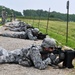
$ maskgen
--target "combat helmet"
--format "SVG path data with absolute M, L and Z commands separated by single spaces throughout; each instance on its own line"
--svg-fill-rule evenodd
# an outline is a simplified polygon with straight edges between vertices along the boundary
M 5 10 L 5 7 L 3 7 L 2 10 Z
M 54 47 L 56 47 L 56 43 L 55 39 L 51 38 L 45 38 L 42 43 L 41 46 L 45 48 Z
M 33 33 L 38 33 L 39 31 L 39 29 L 38 28 L 34 28 L 33 30 L 32 28 Z

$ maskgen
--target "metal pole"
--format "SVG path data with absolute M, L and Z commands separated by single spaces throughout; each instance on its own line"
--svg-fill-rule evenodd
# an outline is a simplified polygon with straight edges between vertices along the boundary
M 66 33 L 66 46 L 68 42 L 68 28 L 69 16 L 69 0 L 67 2 L 67 22 Z
M 31 25 L 31 14 L 30 12 L 29 22 Z
M 47 35 L 48 31 L 48 27 L 49 21 L 50 11 L 50 7 L 49 10 L 47 22 L 46 33 Z
M 40 23 L 41 13 L 41 11 L 39 17 L 38 28 L 39 28 Z
M 35 17 L 33 17 L 33 21 L 32 26 L 34 26 L 34 21 Z

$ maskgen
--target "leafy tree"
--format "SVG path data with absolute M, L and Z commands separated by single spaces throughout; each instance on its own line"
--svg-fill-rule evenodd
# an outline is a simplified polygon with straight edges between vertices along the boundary
M 8 15 L 9 16 L 10 16 L 12 11 L 13 11 L 13 13 L 17 16 L 22 16 L 21 12 L 16 11 L 14 10 L 10 10 L 12 9 L 2 6 L 0 6 L 0 15 L 1 17 L 1 13 L 3 8 L 4 7 Z
M 40 15 L 42 17 L 40 18 L 47 19 L 49 11 L 48 13 L 48 11 L 38 10 L 23 10 L 23 14 L 25 17 L 29 17 L 30 16 L 34 17 L 34 16 L 39 18 Z M 49 16 L 51 20 L 51 17 L 53 19 L 54 17 L 54 19 L 66 21 L 67 19 L 67 14 L 60 13 L 55 11 L 52 12 L 51 11 Z M 69 14 L 69 21 L 75 21 L 75 14 L 71 14 L 70 16 Z

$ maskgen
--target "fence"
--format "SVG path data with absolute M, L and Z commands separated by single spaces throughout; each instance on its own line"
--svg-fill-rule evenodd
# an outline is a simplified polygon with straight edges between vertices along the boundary
M 24 21 L 27 23 L 28 23 L 35 27 L 39 28 L 39 29 L 41 32 L 46 34 L 47 33 L 50 37 L 54 38 L 58 41 L 64 45 L 66 45 L 66 27 L 67 23 L 64 21 L 49 21 L 48 28 L 47 27 L 47 20 L 42 20 L 38 21 L 40 20 L 35 20 L 35 18 L 33 19 L 21 19 Z M 75 48 L 75 40 L 74 42 L 75 38 L 75 22 L 69 22 L 68 29 L 68 40 L 67 45 L 73 48 Z M 38 27 L 38 25 L 39 25 L 39 26 Z

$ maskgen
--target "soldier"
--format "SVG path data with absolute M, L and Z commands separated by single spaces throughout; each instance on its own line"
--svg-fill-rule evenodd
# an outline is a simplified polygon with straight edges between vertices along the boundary
M 28 29 L 24 32 L 15 32 L 12 34 L 7 33 L 1 34 L 0 35 L 1 36 L 11 37 L 15 38 L 28 39 L 33 40 L 37 40 L 37 36 L 39 32 L 39 29 L 37 28 L 31 29 L 33 28 L 30 28 Z
M 24 66 L 32 66 L 32 64 L 35 68 L 40 69 L 44 69 L 50 64 L 51 64 L 52 61 L 55 60 L 55 55 L 46 55 L 48 56 L 44 59 L 42 59 L 42 57 L 41 52 L 46 51 L 53 51 L 54 47 L 55 49 L 56 44 L 55 40 L 52 38 L 45 38 L 42 43 L 42 44 L 38 46 L 34 45 L 27 48 L 17 49 L 12 51 L 8 51 L 2 48 L 0 48 L 0 63 L 17 63 Z
M 7 27 L 6 29 L 8 29 L 11 31 L 21 31 L 19 32 L 24 31 L 25 31 L 29 28 L 35 28 L 33 27 L 29 24 L 24 23 L 26 22 L 18 21 L 13 21 L 12 23 L 6 24 L 6 28 Z
M 8 13 L 6 11 L 6 23 L 7 21 Z
M 26 31 L 26 26 L 20 26 L 22 27 L 14 28 L 10 28 L 10 27 L 6 29 L 9 29 L 11 31 L 15 31 L 19 32 Z
M 10 21 L 12 22 L 14 14 L 13 15 L 13 11 L 11 12 Z
M 15 27 L 14 25 L 10 27 L 9 25 L 8 29 L 11 31 L 19 31 L 20 32 L 25 31 L 29 28 L 35 28 L 31 26 L 32 25 L 26 24 L 23 22 L 22 22 L 19 24 L 20 25 Z
M 16 14 L 13 15 L 14 20 L 14 22 L 16 18 Z
M 2 24 L 5 24 L 7 16 L 5 9 L 6 8 L 3 8 L 2 13 Z

